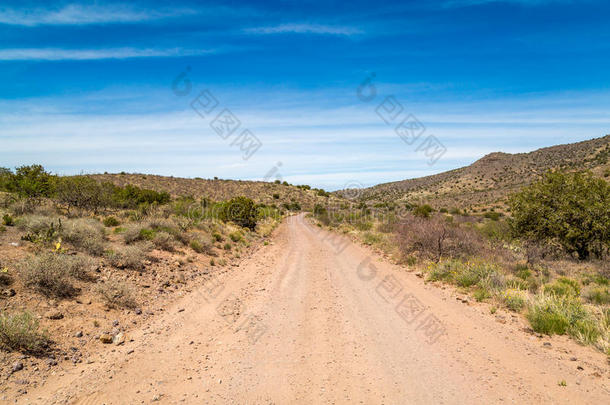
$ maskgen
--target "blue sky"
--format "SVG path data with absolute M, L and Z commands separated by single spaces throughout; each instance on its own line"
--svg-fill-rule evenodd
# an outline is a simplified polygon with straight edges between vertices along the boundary
M 466 165 L 492 151 L 523 152 L 550 145 L 583 140 L 610 134 L 610 4 L 604 1 L 532 0 L 387 1 L 172 2 L 30 2 L 0 2 L 0 167 L 39 163 L 60 174 L 127 171 L 190 177 L 262 179 L 272 170 L 288 182 L 334 189 L 356 184 L 369 185 L 431 174 Z M 408 146 L 375 111 L 389 95 L 401 104 L 405 114 L 413 114 L 426 128 L 419 141 Z M 242 124 L 229 139 L 222 139 L 209 124 L 226 107 Z M 207 89 L 219 103 L 211 116 L 201 117 L 191 107 L 192 100 Z M 263 145 L 246 161 L 234 139 L 247 128 Z M 433 166 L 417 144 L 433 134 L 447 150 Z M 358 87 L 370 77 L 377 96 L 367 102 L 357 97 Z M 191 85 L 189 94 L 174 92 L 172 85 L 182 72 Z M 179 80 L 177 89 L 185 89 L 183 80 Z

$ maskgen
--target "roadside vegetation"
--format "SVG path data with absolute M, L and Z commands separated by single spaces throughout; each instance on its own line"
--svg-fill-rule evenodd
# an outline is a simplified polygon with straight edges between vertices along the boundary
M 130 184 L 119 185 L 90 176 L 55 176 L 39 165 L 19 167 L 15 170 L 0 168 L 0 300 L 4 301 L 0 317 L 0 348 L 6 351 L 19 351 L 39 355 L 51 353 L 61 337 L 54 333 L 65 313 L 53 309 L 46 314 L 38 312 L 45 308 L 70 308 L 86 303 L 99 302 L 107 310 L 116 313 L 128 311 L 142 313 L 141 307 L 162 294 L 179 289 L 191 279 L 206 274 L 206 266 L 225 267 L 246 252 L 254 243 L 261 243 L 268 237 L 287 211 L 278 204 L 267 205 L 239 195 L 220 201 L 205 196 L 197 198 L 189 195 L 172 195 L 163 189 L 149 189 Z M 99 327 L 99 321 L 87 320 L 87 312 L 78 310 L 71 315 L 84 317 L 82 323 Z M 291 211 L 301 209 L 296 202 L 288 207 Z M 280 186 L 292 190 L 293 186 Z
M 507 211 L 495 211 L 492 207 L 475 214 L 451 207 L 436 209 L 429 205 L 406 202 L 376 202 L 366 199 L 356 200 L 332 206 L 315 205 L 312 215 L 320 225 L 356 238 L 368 245 L 389 255 L 413 271 L 419 271 L 428 282 L 448 283 L 480 302 L 489 302 L 492 308 L 503 307 L 510 311 L 523 314 L 534 332 L 548 335 L 567 334 L 583 344 L 591 344 L 610 355 L 610 270 L 608 259 L 610 251 L 610 186 L 602 179 L 587 173 L 567 173 L 557 171 L 549 172 L 530 185 L 509 196 Z

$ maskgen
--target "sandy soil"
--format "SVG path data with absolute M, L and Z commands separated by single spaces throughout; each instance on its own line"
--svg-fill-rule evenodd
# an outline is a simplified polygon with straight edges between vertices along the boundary
M 19 403 L 134 404 L 139 403 L 281 404 L 292 403 L 441 404 L 538 403 L 576 403 L 599 404 L 610 402 L 608 362 L 603 354 L 562 337 L 545 338 L 527 332 L 526 323 L 518 316 L 500 310 L 492 316 L 487 305 L 474 303 L 448 288 L 427 285 L 416 274 L 387 263 L 368 250 L 311 225 L 301 215 L 291 218 L 276 230 L 275 242 L 261 249 L 237 268 L 209 279 L 205 286 L 185 296 L 146 326 L 132 332 L 123 345 L 110 347 L 90 362 L 63 369 L 19 399 Z

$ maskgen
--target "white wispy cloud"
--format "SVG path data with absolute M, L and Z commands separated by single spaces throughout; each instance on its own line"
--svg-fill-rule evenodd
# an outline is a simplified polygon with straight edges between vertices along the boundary
M 178 48 L 160 49 L 122 48 L 90 49 L 39 48 L 17 48 L 13 49 L 0 49 L 0 61 L 16 61 L 31 60 L 50 61 L 73 60 L 89 60 L 112 59 L 144 58 L 149 57 L 171 57 L 201 55 L 215 53 L 217 50 L 209 49 L 182 49 Z
M 40 8 L 28 9 L 0 8 L 0 24 L 20 25 L 25 26 L 48 25 L 75 25 L 117 23 L 133 23 L 196 14 L 196 10 L 184 8 L 139 9 L 126 5 L 91 5 L 71 4 L 60 8 Z
M 290 33 L 307 34 L 330 35 L 349 36 L 363 33 L 360 29 L 354 27 L 344 26 L 339 26 L 319 24 L 299 23 L 289 23 L 272 26 L 257 27 L 245 29 L 245 32 L 256 34 L 277 34 Z
M 497 3 L 516 4 L 524 6 L 539 6 L 557 3 L 574 3 L 574 0 L 449 0 L 444 3 L 444 6 L 450 8 L 455 7 L 472 6 L 489 4 L 493 3 Z

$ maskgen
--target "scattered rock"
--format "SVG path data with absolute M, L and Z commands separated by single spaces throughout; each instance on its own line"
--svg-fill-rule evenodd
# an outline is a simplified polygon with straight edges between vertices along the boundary
M 577 369 L 580 370 L 584 370 L 584 368 L 583 367 L 579 365 L 578 367 L 577 365 Z
M 19 243 L 15 242 L 11 242 L 10 245 L 14 247 L 19 247 L 20 245 Z
M 119 321 L 118 320 L 114 320 L 112 324 L 113 324 L 113 327 L 117 327 L 119 325 Z
M 179 313 L 185 311 L 185 309 L 183 308 L 182 308 L 178 309 L 178 311 Z
M 570 361 L 577 361 L 577 358 L 576 357 L 572 357 L 571 356 Z
M 142 310 L 140 308 L 136 308 L 138 309 L 135 309 L 135 313 L 136 315 L 140 315 L 142 314 Z
M 83 337 L 83 332 L 81 331 L 77 331 L 79 332 L 76 332 L 74 336 L 77 338 L 79 338 Z
M 118 346 L 119 345 L 123 345 L 121 344 L 125 343 L 126 338 L 124 333 L 120 332 L 117 334 L 116 334 L 112 340 L 113 344 Z
M 46 363 L 49 367 L 57 365 L 57 361 L 55 359 L 51 358 L 50 358 L 46 360 Z
M 12 366 L 12 372 L 14 373 L 19 371 L 23 369 L 23 363 L 19 361 L 16 361 Z
M 4 291 L 3 294 L 8 297 L 12 297 L 16 295 L 16 294 L 15 290 L 11 288 Z
M 57 311 L 51 311 L 46 315 L 48 319 L 55 320 L 63 319 L 64 317 L 64 316 L 61 312 Z
M 543 346 L 547 347 L 551 347 L 553 345 L 549 342 L 545 342 L 544 341 Z
M 107 334 L 102 334 L 99 339 L 102 343 L 107 344 L 109 344 L 113 342 L 113 338 L 111 335 Z

